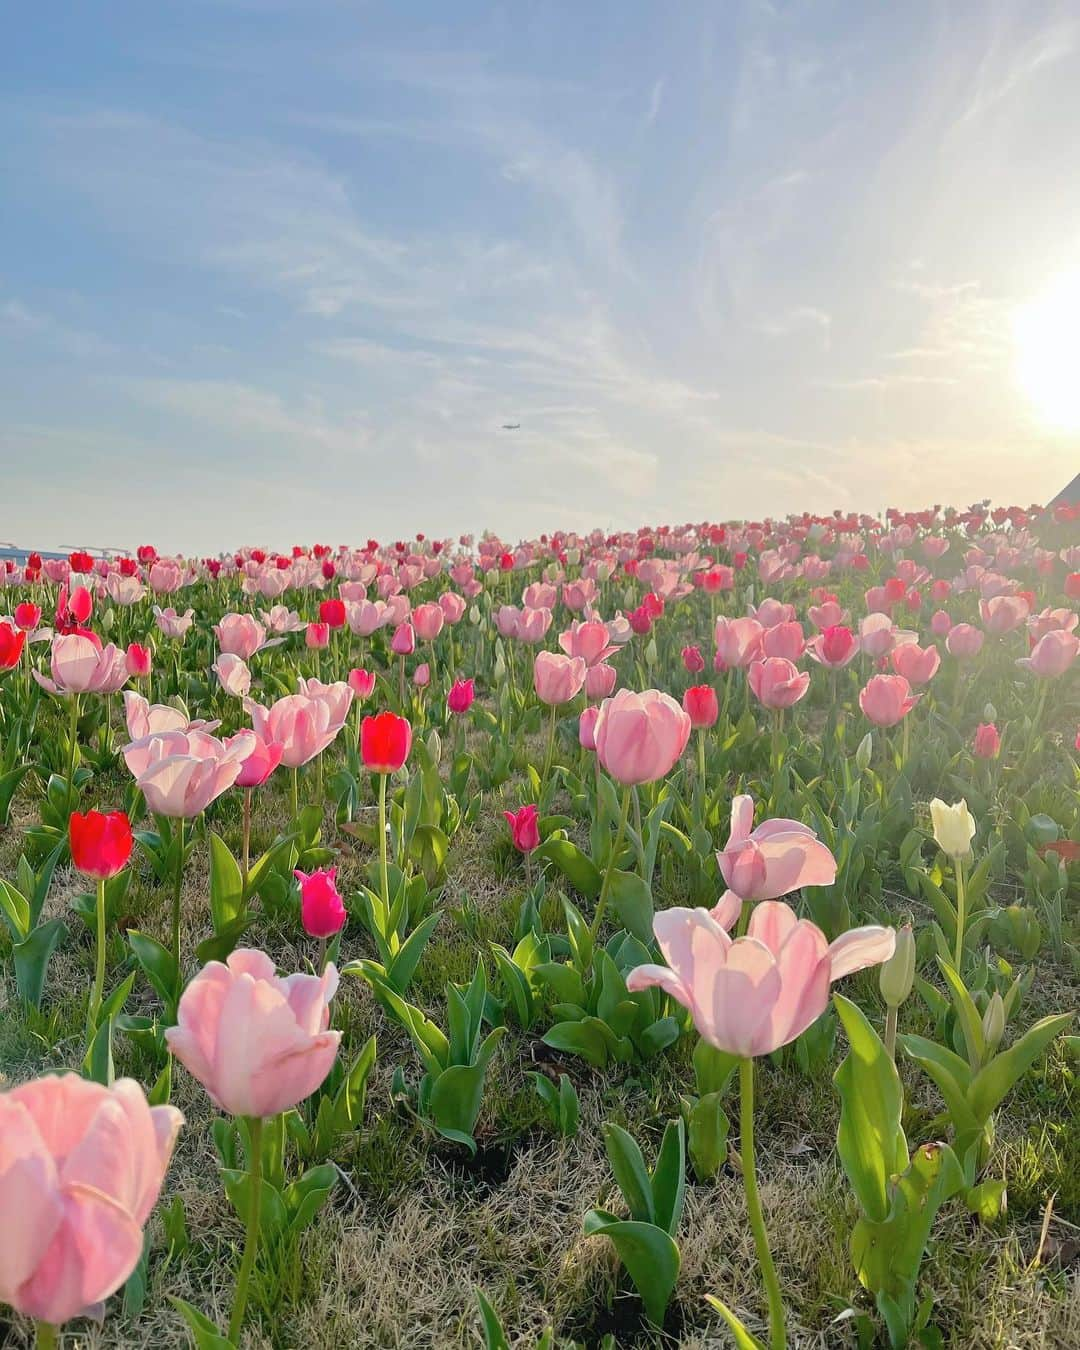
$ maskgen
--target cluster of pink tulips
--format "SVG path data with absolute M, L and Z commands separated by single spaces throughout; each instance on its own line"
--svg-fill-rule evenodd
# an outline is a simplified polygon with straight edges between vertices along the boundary
M 937 1206 L 960 1194 L 972 1213 L 1006 1222 L 993 1125 L 997 1103 L 1068 1023 L 1063 1013 L 1020 1032 L 1036 962 L 1061 962 L 1078 939 L 1080 547 L 1071 512 L 982 508 L 571 532 L 512 543 L 491 536 L 241 551 L 216 558 L 31 556 L 0 571 L 0 823 L 20 844 L 0 882 L 4 1015 L 51 1029 L 78 1003 L 79 1016 L 32 1071 L 0 1065 L 0 1298 L 52 1346 L 66 1323 L 97 1316 L 128 1281 L 155 1292 L 147 1222 L 169 1180 L 175 1142 L 205 1133 L 211 1110 L 235 1122 L 214 1127 L 226 1188 L 244 1228 L 227 1328 L 175 1301 L 197 1344 L 238 1345 L 246 1322 L 269 1311 L 251 1292 L 282 1251 L 266 1234 L 319 1219 L 304 1187 L 325 1195 L 357 1154 L 339 1141 L 365 1128 L 364 1081 L 375 1054 L 334 994 L 358 978 L 371 990 L 370 1015 L 396 1023 L 420 1059 L 394 1066 L 395 1113 L 383 1123 L 397 1147 L 471 1151 L 493 1134 L 484 1075 L 499 1073 L 518 1092 L 541 1044 L 574 1070 L 535 1090 L 559 1130 L 577 1129 L 576 1089 L 617 1091 L 627 1063 L 640 1086 L 675 1041 L 691 1040 L 698 1096 L 680 1095 L 651 1186 L 668 1176 L 679 1138 L 678 1203 L 666 1207 L 629 1188 L 627 1131 L 604 1133 L 632 1217 L 591 1209 L 584 1232 L 609 1236 L 654 1323 L 676 1293 L 684 1324 L 714 1316 L 679 1285 L 677 1230 L 689 1162 L 705 1205 L 723 1203 L 727 1078 L 738 1076 L 738 1173 L 766 1298 L 743 1315 L 712 1299 L 735 1345 L 780 1347 L 828 1334 L 779 1278 L 758 1185 L 754 1105 L 798 1071 L 827 1082 L 838 1024 L 848 1038 L 837 1152 L 858 1201 L 851 1315 L 882 1325 L 891 1345 L 915 1344 L 931 1313 L 915 1285 Z M 908 1079 L 924 1071 L 946 1102 L 911 1158 L 899 1123 Z M 73 908 L 92 935 L 85 952 L 46 896 L 67 867 L 93 887 Z M 458 859 L 490 862 L 496 902 L 450 904 Z M 921 1194 L 924 1230 L 906 1210 L 932 1154 L 949 1184 Z M 183 1069 L 206 1093 L 186 1123 L 169 1100 Z M 476 946 L 470 985 L 435 978 L 465 940 Z M 48 966 L 61 947 L 84 984 L 61 989 Z M 644 1261 L 619 1246 L 633 1223 Z M 351 1181 L 363 1223 L 364 1177 Z

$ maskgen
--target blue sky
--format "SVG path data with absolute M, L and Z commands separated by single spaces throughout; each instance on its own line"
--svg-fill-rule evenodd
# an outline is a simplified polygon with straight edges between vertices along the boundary
M 1080 15 L 1074 3 L 804 3 L 682 2 L 358 3 L 347 0 L 132 0 L 128 3 L 19 5 L 9 16 L 0 56 L 0 433 L 1 535 L 39 546 L 78 543 L 216 551 L 246 542 L 340 541 L 494 528 L 511 537 L 549 529 L 953 501 L 1046 499 L 1076 471 L 1079 433 L 1053 425 L 1016 379 L 1014 315 L 1080 265 Z

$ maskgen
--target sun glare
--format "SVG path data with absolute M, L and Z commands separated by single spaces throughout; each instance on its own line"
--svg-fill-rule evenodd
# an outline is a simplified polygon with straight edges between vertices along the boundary
M 1017 311 L 1014 320 L 1016 375 L 1019 383 L 1041 420 L 1049 426 L 1062 430 L 1080 430 L 1080 274 L 1079 270 L 1060 277 L 1039 296 Z

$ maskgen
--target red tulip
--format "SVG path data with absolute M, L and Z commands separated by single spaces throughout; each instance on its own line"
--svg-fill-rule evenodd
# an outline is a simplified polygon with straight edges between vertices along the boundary
M 73 620 L 83 627 L 88 621 L 93 611 L 93 600 L 89 591 L 84 586 L 77 586 L 72 590 L 68 600 L 68 612 Z
M 520 808 L 516 813 L 504 811 L 504 815 L 509 825 L 514 846 L 524 854 L 528 854 L 539 846 L 540 840 L 538 825 L 538 807 L 533 803 Z
M 684 667 L 689 674 L 697 674 L 704 670 L 705 664 L 699 645 L 691 645 L 683 648 L 681 654 Z
M 122 810 L 105 814 L 92 810 L 84 815 L 77 812 L 72 814 L 69 820 L 69 838 L 72 861 L 77 870 L 99 879 L 108 879 L 120 872 L 127 864 L 133 850 L 133 839 L 128 816 Z
M 24 648 L 26 639 L 26 631 L 21 631 L 11 624 L 6 622 L 0 624 L 0 672 L 12 669 L 18 664 Z
M 125 663 L 128 675 L 134 678 L 149 678 L 151 671 L 151 664 L 152 654 L 151 647 L 132 642 L 128 647 L 125 654 Z
M 366 768 L 372 772 L 382 774 L 391 774 L 400 769 L 408 757 L 412 741 L 412 728 L 407 719 L 388 710 L 377 715 L 365 717 L 361 724 L 360 746 L 362 759 Z
M 337 598 L 331 598 L 321 602 L 319 608 L 319 617 L 321 622 L 332 629 L 343 627 L 346 621 L 346 613 L 344 601 Z
M 986 723 L 978 725 L 973 742 L 973 752 L 976 757 L 983 759 L 992 759 L 998 756 L 1001 746 L 1001 737 L 994 723 Z
M 14 609 L 14 621 L 17 627 L 27 632 L 33 631 L 40 625 L 42 614 L 41 607 L 31 602 L 22 602 Z
M 693 727 L 699 729 L 711 727 L 718 720 L 719 710 L 716 692 L 710 685 L 704 684 L 686 689 L 683 698 L 683 709 L 689 717 Z

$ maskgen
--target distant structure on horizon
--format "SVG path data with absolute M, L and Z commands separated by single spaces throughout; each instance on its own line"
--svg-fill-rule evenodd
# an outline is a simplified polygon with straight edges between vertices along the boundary
M 1077 474 L 1072 481 L 1055 496 L 1047 505 L 1051 508 L 1062 505 L 1080 505 L 1080 474 Z

